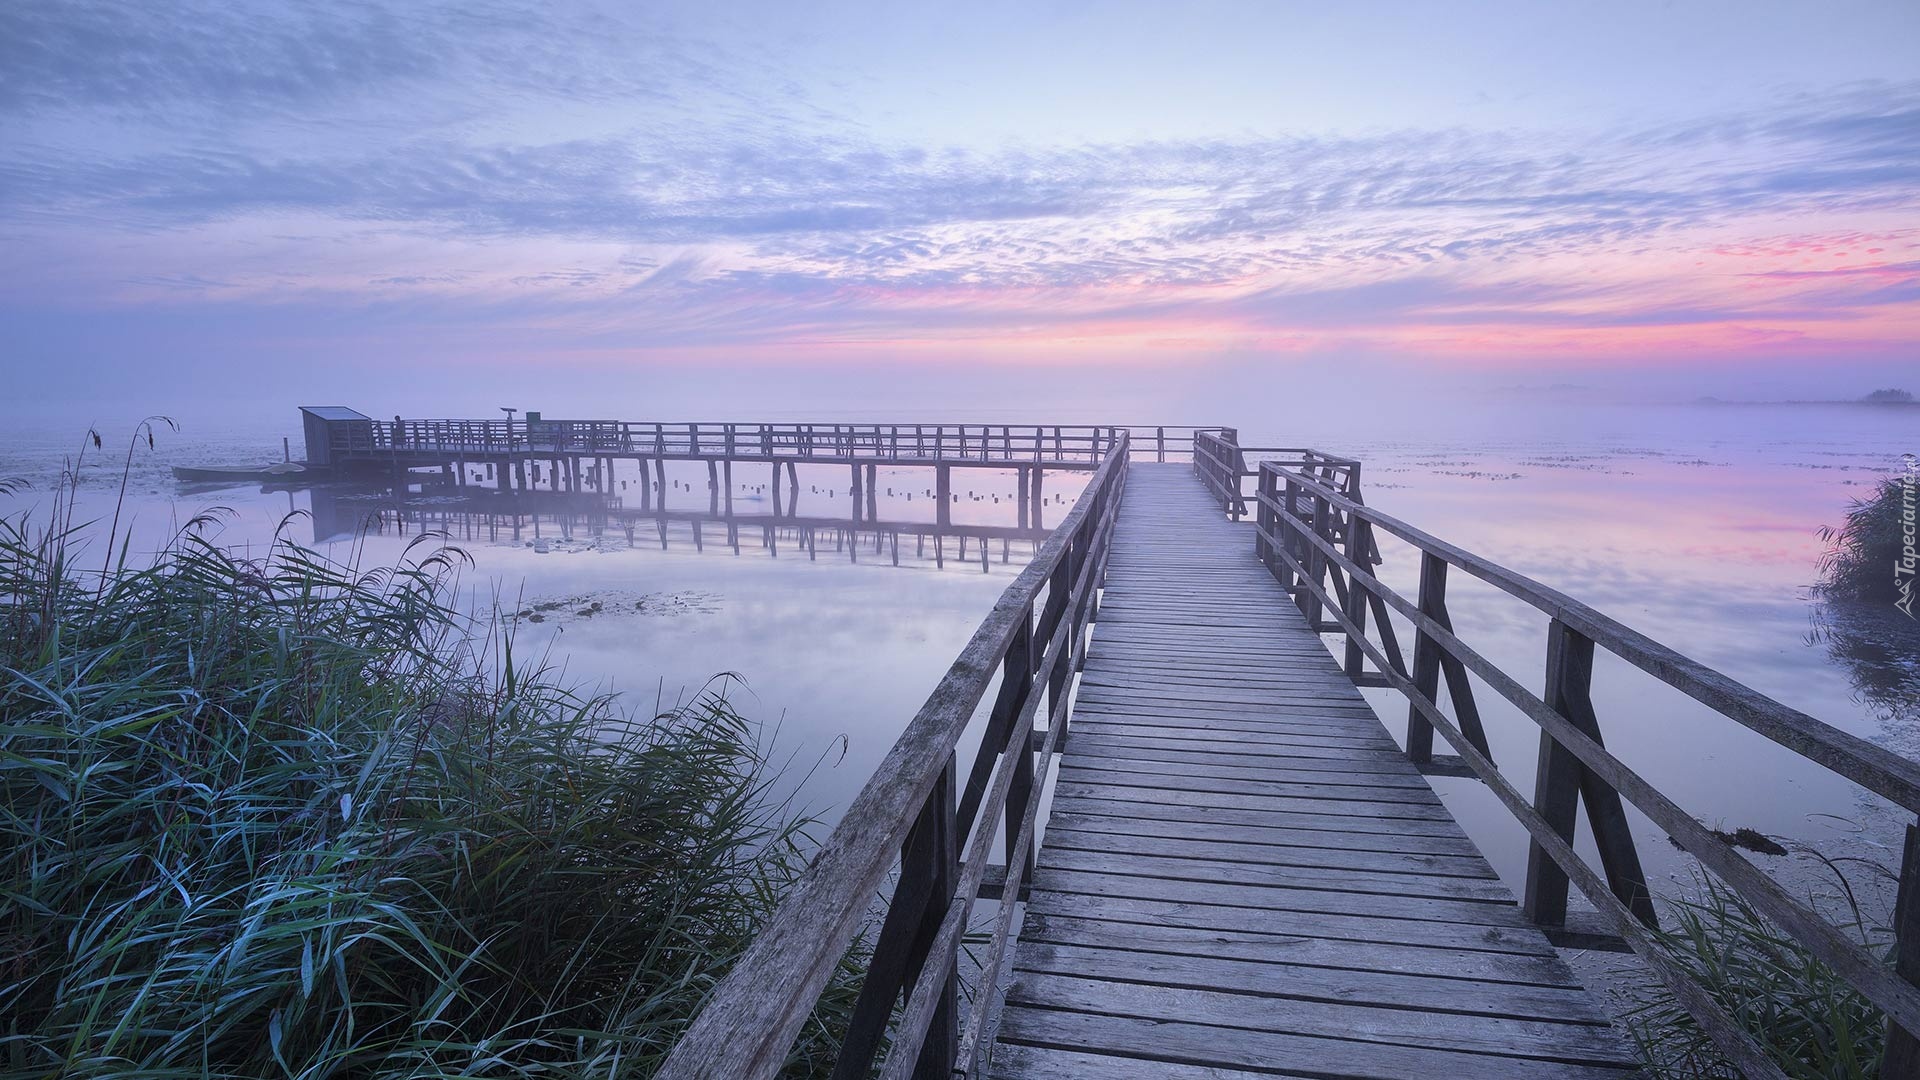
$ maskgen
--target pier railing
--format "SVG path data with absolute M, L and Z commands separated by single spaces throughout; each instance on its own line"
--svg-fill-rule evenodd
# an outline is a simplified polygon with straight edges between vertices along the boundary
M 1011 939 L 1014 904 L 1001 902 L 986 946 L 970 950 L 980 963 L 975 998 L 962 1016 L 958 988 L 959 945 L 978 895 L 1018 896 L 1035 860 L 1039 799 L 1053 755 L 1066 731 L 1069 678 L 1080 665 L 1126 477 L 1128 433 L 1118 430 L 1089 484 L 1037 555 L 1007 590 L 842 817 L 808 870 L 707 1002 L 658 1074 L 664 1080 L 758 1080 L 776 1074 L 836 967 L 869 918 L 876 894 L 888 900 L 834 1076 L 848 1079 L 871 1076 L 884 1043 L 877 1074 L 887 1080 L 945 1080 L 957 1073 L 971 1076 L 988 1047 L 987 1017 Z M 963 771 L 956 747 L 988 694 L 997 684 L 979 750 Z M 1005 851 L 1002 865 L 988 866 L 995 848 Z
M 330 449 L 341 458 L 445 454 L 483 456 L 603 455 L 703 459 L 818 459 L 841 463 L 854 460 L 918 460 L 960 462 L 1096 466 L 1122 432 L 1128 435 L 1132 456 L 1160 461 L 1185 461 L 1199 452 L 1199 442 L 1232 429 L 1154 425 L 877 424 L 674 422 L 542 419 L 534 420 L 400 419 L 339 426 L 330 432 Z
M 1608 927 L 1638 953 L 1720 1049 L 1751 1080 L 1784 1080 L 1785 1074 L 1649 931 L 1656 916 L 1622 804 L 1630 803 L 1724 883 L 1887 1014 L 1891 1027 L 1885 1076 L 1920 1075 L 1914 1035 L 1920 1026 L 1920 829 L 1908 828 L 1895 924 L 1897 965 L 1891 966 L 1801 902 L 1605 748 L 1591 695 L 1596 650 L 1609 653 L 1695 701 L 1912 812 L 1920 812 L 1920 765 L 1808 716 L 1694 661 L 1563 594 L 1366 506 L 1319 471 L 1267 461 L 1258 468 L 1256 552 L 1318 630 L 1344 635 L 1347 673 L 1363 685 L 1391 686 L 1408 701 L 1407 752 L 1418 762 L 1430 764 L 1435 730 L 1458 752 L 1454 764 L 1486 785 L 1531 836 L 1522 907 L 1537 924 L 1552 928 L 1566 924 L 1569 881 L 1598 909 Z M 1543 691 L 1538 694 L 1457 636 L 1446 609 L 1448 572 L 1465 572 L 1549 617 Z M 1468 678 L 1469 672 L 1541 728 L 1534 794 L 1530 800 L 1494 765 Z M 1418 596 L 1410 600 L 1379 580 L 1365 554 L 1382 535 L 1410 546 L 1420 559 Z M 1576 817 L 1584 801 L 1605 879 L 1574 851 Z M 1403 655 L 1389 612 L 1399 613 L 1415 632 L 1411 665 Z M 1444 676 L 1453 713 L 1443 710 L 1438 685 Z
M 1307 447 L 1261 447 L 1240 445 L 1236 428 L 1196 429 L 1192 445 L 1195 470 L 1224 510 L 1236 521 L 1244 517 L 1252 494 L 1247 483 L 1258 479 L 1260 465 L 1269 462 L 1284 467 L 1302 470 L 1356 500 L 1360 499 L 1361 462 L 1357 459 L 1338 456 Z
M 1234 429 L 1221 427 L 1170 426 L 1160 425 L 1121 425 L 1130 437 L 1131 454 L 1134 460 L 1161 462 L 1174 462 L 1196 460 L 1203 440 L 1210 438 L 1232 440 Z
M 402 419 L 343 427 L 332 434 L 332 450 L 342 456 L 408 454 L 635 456 L 706 459 L 798 458 L 835 461 L 922 459 L 930 461 L 1036 463 L 1090 467 L 1101 461 L 1120 431 L 1106 426 L 963 424 L 667 423 L 560 419 L 520 420 Z

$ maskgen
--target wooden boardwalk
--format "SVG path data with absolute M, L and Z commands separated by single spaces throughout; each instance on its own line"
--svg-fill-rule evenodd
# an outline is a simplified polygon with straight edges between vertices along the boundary
M 990 1075 L 1003 1080 L 1069 1080 L 1302 1076 L 1417 1080 L 1622 1077 L 1635 1068 L 1632 1053 L 1393 740 L 1291 601 L 1253 555 L 1250 526 L 1226 521 L 1187 465 L 1131 465 L 1106 582 L 1035 875 Z

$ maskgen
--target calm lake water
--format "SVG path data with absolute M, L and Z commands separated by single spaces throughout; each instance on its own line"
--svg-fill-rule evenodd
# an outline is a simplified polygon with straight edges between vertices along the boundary
M 1230 415 L 1178 419 L 1236 423 L 1246 445 L 1309 445 L 1362 458 L 1366 500 L 1412 524 L 1560 589 L 1738 680 L 1839 727 L 1913 755 L 1920 744 L 1913 624 L 1883 611 L 1822 610 L 1807 597 L 1823 547 L 1816 534 L 1920 446 L 1920 411 L 1816 406 L 1550 407 L 1373 419 L 1357 436 L 1348 418 L 1306 414 L 1264 423 Z M 522 649 L 545 649 L 571 682 L 623 691 L 643 709 L 693 696 L 717 673 L 738 673 L 737 705 L 766 725 L 806 805 L 830 817 L 857 789 L 1032 549 L 1032 540 L 991 541 L 984 573 L 978 547 L 917 550 L 846 546 L 833 534 L 816 532 L 812 553 L 789 531 L 770 554 L 759 529 L 744 530 L 738 554 L 709 525 L 700 551 L 683 525 L 662 539 L 651 524 L 594 529 L 547 516 L 514 530 L 460 514 L 459 500 L 430 500 L 398 522 L 392 503 L 355 490 L 263 491 L 258 484 L 185 489 L 172 481 L 170 465 L 254 463 L 278 458 L 283 434 L 299 442 L 294 409 L 213 428 L 189 423 L 135 449 L 126 499 L 137 549 L 156 547 L 195 512 L 225 506 L 221 540 L 259 553 L 280 527 L 337 558 L 390 563 L 424 526 L 445 527 L 475 561 L 462 586 L 472 606 L 541 614 L 521 627 Z M 1873 799 L 1621 664 L 1603 659 L 1594 694 L 1607 744 L 1704 822 L 1821 844 L 1880 850 L 1897 819 Z M 1457 573 L 1450 585 L 1451 610 L 1461 636 L 1538 690 L 1547 622 L 1531 609 Z M 0 503 L 9 515 L 42 505 L 85 430 L 12 427 L 0 438 L 0 477 L 24 477 L 35 486 Z M 1478 783 L 1440 778 L 1436 785 L 1508 881 L 1516 883 L 1526 855 L 1523 833 Z M 1530 790 L 1538 729 L 1479 687 L 1496 760 Z M 112 515 L 132 422 L 98 424 L 109 445 L 85 472 L 81 516 Z M 1012 474 L 960 472 L 956 521 L 1014 525 Z M 931 520 L 930 473 L 882 470 L 882 519 Z M 852 513 L 844 469 L 800 468 L 800 513 L 842 519 Z M 705 469 L 669 470 L 671 507 L 706 507 Z M 1383 577 L 1411 596 L 1418 558 L 1383 538 Z M 1687 874 L 1672 850 L 1642 823 L 1642 855 L 1658 878 Z M 735 470 L 737 512 L 766 507 L 764 466 Z M 1048 520 L 1064 515 L 1079 482 L 1050 473 Z M 1388 691 L 1368 690 L 1391 730 L 1403 735 L 1406 708 Z M 1036 418 L 927 415 L 926 421 L 1033 422 Z M 806 418 L 844 422 L 901 418 L 847 414 Z M 384 511 L 370 533 L 357 528 L 370 511 Z M 422 524 L 421 509 L 453 516 Z

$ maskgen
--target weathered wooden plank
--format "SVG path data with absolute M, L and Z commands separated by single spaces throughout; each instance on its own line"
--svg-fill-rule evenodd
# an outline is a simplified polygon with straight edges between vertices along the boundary
M 1071 828 L 1083 831 L 1105 831 L 1134 836 L 1156 836 L 1197 841 L 1271 846 L 1336 848 L 1342 850 L 1449 856 L 1485 863 L 1476 847 L 1464 837 L 1421 835 L 1397 831 L 1363 832 L 1218 821 L 1208 810 L 1178 807 L 1137 808 L 1125 803 L 1088 800 L 1064 800 L 1056 803 L 1048 828 Z M 1156 815 L 1155 810 L 1171 812 Z
M 1183 773 L 1124 767 L 1119 759 L 1105 759 L 1098 768 L 1092 761 L 1077 756 L 1063 765 L 1060 779 L 1083 783 L 1116 783 L 1138 788 L 1160 788 L 1181 791 L 1313 799 L 1328 802 L 1358 801 L 1373 804 L 1397 804 L 1440 805 L 1431 788 L 1403 785 L 1376 785 L 1317 782 L 1302 780 L 1260 780 L 1217 776 L 1208 771 Z M 1338 780 L 1345 774 L 1325 774 L 1324 780 Z
M 1226 1068 L 1186 1064 L 1084 1051 L 1015 1044 L 1001 1044 L 996 1047 L 988 1076 L 996 1080 L 1277 1080 L 1312 1080 L 1307 1073 L 1291 1073 L 1262 1069 L 1257 1072 Z
M 1374 716 L 1364 703 L 1328 702 L 1272 705 L 1256 707 L 1210 705 L 1185 701 L 1177 703 L 1141 701 L 1127 695 L 1116 693 L 1104 694 L 1096 688 L 1086 688 L 1076 702 L 1076 716 L 1084 709 L 1086 715 L 1109 713 L 1117 715 L 1138 714 L 1196 720 L 1216 719 L 1233 720 L 1266 720 L 1312 723 L 1370 730 L 1366 725 Z
M 1378 852 L 1336 847 L 1283 846 L 1134 834 L 1114 828 L 1082 827 L 1090 820 L 1078 815 L 1068 821 L 1050 823 L 1045 842 L 1088 851 L 1124 853 L 1302 867 L 1322 867 L 1392 873 L 1493 880 L 1491 869 L 1478 857 L 1442 856 L 1427 854 Z M 1103 819 L 1109 824 L 1126 825 L 1124 819 Z
M 1292 890 L 1308 890 L 1412 898 L 1440 898 L 1508 906 L 1511 897 L 1497 879 L 1380 872 L 1348 867 L 1326 867 L 1168 856 L 1135 852 L 1108 852 L 1062 846 L 1048 863 L 1055 869 L 1167 879 L 1182 882 L 1233 884 Z
M 1290 934 L 1217 927 L 1193 927 L 1174 922 L 1132 922 L 1116 919 L 1110 910 L 1095 918 L 1049 913 L 1037 910 L 1030 913 L 1021 935 L 1026 940 L 1139 952 L 1159 952 L 1185 956 L 1207 956 L 1263 962 L 1420 975 L 1467 980 L 1579 988 L 1566 965 L 1549 955 L 1456 949 L 1340 937 L 1321 932 Z
M 1074 731 L 1099 732 L 1119 738 L 1179 738 L 1202 746 L 1218 744 L 1228 747 L 1251 745 L 1330 746 L 1395 753 L 1398 749 L 1391 739 L 1353 724 L 1274 720 L 1222 720 L 1215 718 L 1190 719 L 1171 715 L 1145 716 L 1103 713 L 1093 713 L 1073 718 Z
M 1400 822 L 1452 822 L 1448 812 L 1439 804 L 1424 805 L 1401 803 L 1378 805 L 1355 801 L 1345 802 L 1336 807 L 1316 798 L 1186 791 L 1104 783 L 1096 784 L 1062 781 L 1055 790 L 1066 796 L 1098 796 L 1106 798 L 1229 808 L 1264 809 Z
M 1069 828 L 1055 824 L 1045 832 L 1048 844 L 1118 855 L 1159 855 L 1168 859 L 1205 859 L 1214 863 L 1238 863 L 1330 871 L 1358 871 L 1495 880 L 1483 860 L 1390 851 L 1347 851 L 1338 847 L 1279 847 L 1208 840 L 1174 840 L 1165 836 L 1130 836 L 1113 830 Z
M 1385 748 L 1393 745 L 1393 740 L 1377 731 L 1370 731 L 1355 721 L 1320 720 L 1286 717 L 1248 719 L 1180 716 L 1163 713 L 1131 713 L 1091 709 L 1072 718 L 1075 731 L 1097 726 L 1114 729 L 1113 734 L 1166 735 L 1169 727 L 1185 738 L 1242 742 L 1275 739 L 1325 741 L 1331 744 Z
M 1345 908 L 1329 911 L 1298 910 L 1276 907 L 1253 907 L 1195 899 L 1143 897 L 1103 891 L 1063 891 L 1036 885 L 1029 911 L 1103 920 L 1116 925 L 1139 923 L 1211 931 L 1237 931 L 1378 944 L 1394 944 L 1462 952 L 1490 952 L 1531 955 L 1558 963 L 1551 944 L 1537 929 L 1526 925 L 1496 926 L 1474 923 L 1419 920 L 1356 912 Z M 1085 879 L 1063 876 L 1068 884 L 1085 883 Z M 1563 985 L 1573 981 L 1570 971 L 1563 976 Z
M 1221 744 L 1187 740 L 1172 736 L 1164 737 L 1110 734 L 1090 731 L 1084 736 L 1087 749 L 1098 747 L 1188 755 L 1184 760 L 1218 760 L 1221 764 L 1268 765 L 1289 768 L 1288 761 L 1305 759 L 1362 764 L 1392 759 L 1395 752 L 1386 748 L 1285 744 L 1269 744 L 1253 741 Z M 1081 733 L 1074 729 L 1070 741 L 1079 742 Z
M 1626 1071 L 1616 1067 L 1544 1062 L 1537 1060 L 1248 1030 L 1228 1034 L 1214 1026 L 1029 1008 L 1009 1008 L 1002 1024 L 1001 1039 L 1006 1042 L 1071 1049 L 1095 1049 L 1114 1055 L 1188 1064 L 1305 1072 L 1315 1076 L 1380 1080 L 1432 1080 L 1436 1077 L 1470 1077 L 1474 1080 L 1621 1080 Z
M 1476 1017 L 1464 1023 L 1460 1014 L 1318 1001 L 1308 998 L 1278 998 L 1197 988 L 1107 981 L 1039 971 L 1018 972 L 1006 999 L 1013 1005 L 1034 1004 L 1080 1012 L 1147 1019 L 1159 1018 L 1225 1027 L 1567 1062 L 1620 1066 L 1637 1064 L 1608 1026 L 1577 1022 L 1560 1022 L 1502 1016 Z M 1455 989 L 1461 1001 L 1476 1005 L 1501 1000 L 1498 988 L 1467 981 Z M 1532 988 L 1518 988 L 1515 999 L 1522 1000 Z
M 1139 899 L 1202 903 L 1273 910 L 1352 914 L 1434 922 L 1452 922 L 1511 927 L 1530 927 L 1516 906 L 1458 899 L 1408 896 L 1403 894 L 1358 892 L 1098 872 L 1044 864 L 1036 869 L 1033 888 Z
M 1209 821 L 1280 828 L 1310 829 L 1391 836 L 1396 835 L 1465 839 L 1464 831 L 1450 818 L 1421 819 L 1356 816 L 1306 808 L 1278 808 L 1206 805 L 1204 801 L 1165 797 L 1163 793 L 1151 791 L 1139 792 L 1128 789 L 1110 789 L 1102 785 L 1079 785 L 1076 790 L 1056 791 L 1054 806 L 1092 814 L 1124 814 L 1131 817 L 1157 817 L 1172 821 L 1190 820 L 1189 815 L 1197 815 Z
M 1300 747 L 1305 753 L 1298 756 L 1259 755 L 1239 755 L 1228 749 L 1200 747 L 1191 750 L 1171 751 L 1145 743 L 1115 741 L 1092 744 L 1094 736 L 1106 733 L 1087 731 L 1090 745 L 1074 748 L 1074 759 L 1091 767 L 1101 767 L 1101 762 L 1155 761 L 1211 769 L 1245 768 L 1255 770 L 1278 770 L 1290 773 L 1327 773 L 1322 779 L 1337 782 L 1340 776 L 1370 776 L 1401 779 L 1419 772 L 1387 756 L 1376 759 L 1340 757 L 1313 753 L 1314 747 Z
M 1135 772 L 1212 781 L 1248 781 L 1272 783 L 1327 783 L 1374 788 L 1393 788 L 1431 792 L 1417 782 L 1423 778 L 1415 771 L 1363 763 L 1328 762 L 1324 759 L 1306 759 L 1320 766 L 1334 764 L 1335 768 L 1297 769 L 1266 765 L 1255 766 L 1225 765 L 1210 761 L 1198 764 L 1171 760 L 1145 753 L 1139 756 L 1075 754 L 1072 767 L 1123 772 Z

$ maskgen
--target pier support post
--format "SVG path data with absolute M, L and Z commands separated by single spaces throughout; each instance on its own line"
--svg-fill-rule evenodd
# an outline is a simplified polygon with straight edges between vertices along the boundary
M 945 465 L 937 465 L 936 470 L 936 498 L 937 508 L 936 521 L 938 525 L 945 526 L 951 523 L 951 468 Z
M 864 473 L 863 466 L 857 462 L 850 466 L 852 480 L 850 492 L 852 507 L 852 519 L 857 522 L 863 517 L 861 508 L 864 501 L 863 485 Z
M 1044 470 L 1037 466 L 1032 469 L 1031 490 L 1032 509 L 1030 519 L 1030 527 L 1037 529 L 1044 528 L 1043 521 L 1043 509 L 1044 497 L 1043 486 Z
M 1030 489 L 1031 481 L 1029 467 L 1022 466 L 1017 468 L 1017 492 L 1016 496 L 1017 512 L 1017 527 L 1027 529 L 1030 518 Z
M 722 462 L 722 484 L 724 492 L 724 510 L 729 517 L 733 515 L 732 480 L 731 459 Z M 731 443 L 731 428 L 729 428 L 729 440 Z

